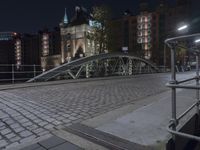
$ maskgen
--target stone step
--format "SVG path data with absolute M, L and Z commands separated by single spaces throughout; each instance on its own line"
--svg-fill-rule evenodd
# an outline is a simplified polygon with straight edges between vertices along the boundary
M 73 125 L 68 127 L 64 129 L 66 131 L 74 134 L 84 138 L 99 145 L 101 145 L 109 149 L 120 150 L 151 150 L 151 148 L 147 147 L 134 143 L 131 142 L 118 137 L 112 135 L 95 129 L 82 124 L 75 124 Z

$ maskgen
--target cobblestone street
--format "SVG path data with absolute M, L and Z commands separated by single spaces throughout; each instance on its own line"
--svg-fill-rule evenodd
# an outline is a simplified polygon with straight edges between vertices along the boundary
M 135 103 L 141 98 L 168 90 L 170 90 L 164 86 L 170 79 L 170 74 L 154 74 L 152 75 L 144 75 L 127 78 L 121 78 L 106 80 L 101 80 L 77 83 L 71 83 L 55 85 L 33 87 L 29 87 L 17 89 L 2 91 L 0 93 L 0 149 L 6 148 L 31 141 L 39 137 L 51 135 L 53 131 L 90 118 L 120 107 L 129 103 Z M 189 73 L 186 75 L 180 75 L 180 79 L 190 74 Z

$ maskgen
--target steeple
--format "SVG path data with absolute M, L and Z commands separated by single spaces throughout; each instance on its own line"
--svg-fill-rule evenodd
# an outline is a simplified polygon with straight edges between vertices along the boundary
M 68 24 L 68 19 L 66 9 L 65 7 L 65 13 L 63 22 L 64 24 Z

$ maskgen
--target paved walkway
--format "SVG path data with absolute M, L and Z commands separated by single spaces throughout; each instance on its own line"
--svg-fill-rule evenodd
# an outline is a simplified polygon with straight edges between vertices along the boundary
M 169 90 L 165 87 L 165 83 L 169 81 L 170 77 L 169 74 L 154 74 L 152 75 L 145 75 L 128 78 L 121 78 L 106 80 L 91 81 L 78 83 L 70 83 L 54 85 L 41 86 L 21 88 L 19 89 L 13 89 L 0 92 L 0 149 L 7 147 L 7 148 L 32 141 L 45 136 L 51 136 L 53 131 L 63 128 L 70 125 L 96 116 L 131 103 L 132 104 L 137 103 L 142 98 Z M 180 78 L 184 78 L 191 75 L 191 73 L 184 75 L 180 74 Z
M 83 150 L 82 148 L 78 147 L 78 146 L 71 143 L 61 138 L 56 136 L 52 136 L 52 137 L 47 139 L 34 144 L 23 148 L 20 150 Z

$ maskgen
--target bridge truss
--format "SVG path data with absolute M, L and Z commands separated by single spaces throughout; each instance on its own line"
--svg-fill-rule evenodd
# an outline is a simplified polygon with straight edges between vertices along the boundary
M 41 81 L 47 81 L 51 80 L 68 79 L 89 78 L 97 77 L 112 76 L 123 76 L 139 74 L 153 73 L 158 72 L 158 68 L 153 64 L 146 60 L 132 55 L 124 54 L 106 53 L 108 54 L 101 54 L 88 57 L 81 58 L 61 65 L 45 72 L 40 75 L 33 78 L 26 82 Z

